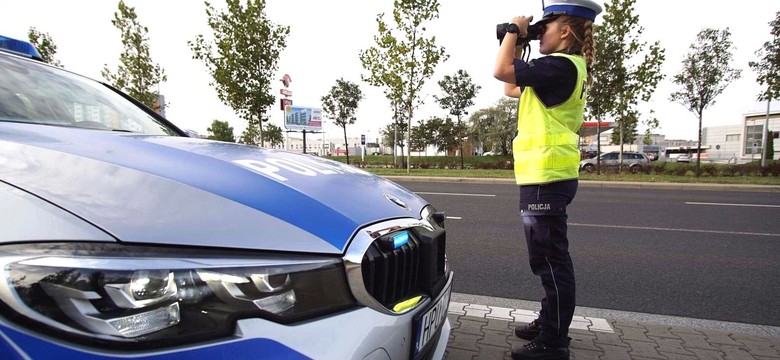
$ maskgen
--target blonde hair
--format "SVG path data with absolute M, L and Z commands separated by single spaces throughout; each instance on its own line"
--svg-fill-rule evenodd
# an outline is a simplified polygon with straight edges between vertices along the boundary
M 590 69 L 595 57 L 595 48 L 593 38 L 593 21 L 580 17 L 563 15 L 559 17 L 560 25 L 567 25 L 572 29 L 572 33 L 574 40 L 566 51 L 569 54 L 581 55 L 585 60 L 588 72 L 588 83 L 591 83 L 592 77 L 591 79 Z

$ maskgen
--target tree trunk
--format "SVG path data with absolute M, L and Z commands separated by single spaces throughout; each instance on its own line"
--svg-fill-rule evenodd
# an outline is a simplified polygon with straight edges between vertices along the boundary
M 263 130 L 262 114 L 259 117 L 259 124 L 260 142 L 260 147 L 264 147 Z
M 461 169 L 464 169 L 464 163 L 463 144 L 461 130 L 461 124 L 460 115 L 458 115 L 457 125 L 458 127 L 458 139 L 460 150 Z
M 349 165 L 349 149 L 346 131 L 346 125 L 344 125 L 342 126 L 343 130 L 345 143 L 346 155 L 347 164 Z
M 701 152 L 702 127 L 702 118 L 703 118 L 702 114 L 703 110 L 699 112 L 698 138 L 697 151 L 696 172 L 697 179 L 700 175 Z

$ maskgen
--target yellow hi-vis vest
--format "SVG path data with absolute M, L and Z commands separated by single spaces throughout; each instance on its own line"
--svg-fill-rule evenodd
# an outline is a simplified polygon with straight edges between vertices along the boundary
M 581 56 L 556 53 L 552 55 L 565 57 L 572 61 L 577 69 L 577 84 L 571 96 L 561 104 L 551 108 L 547 108 L 532 87 L 524 87 L 520 98 L 518 112 L 518 133 L 513 142 L 513 149 L 515 180 L 518 185 L 541 184 L 578 178 L 579 172 L 580 153 L 578 147 L 579 137 L 578 133 L 584 118 L 584 109 L 586 100 L 585 85 L 587 74 L 585 59 Z

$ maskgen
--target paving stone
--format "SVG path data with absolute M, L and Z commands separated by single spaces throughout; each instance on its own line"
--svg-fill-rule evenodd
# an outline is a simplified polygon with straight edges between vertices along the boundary
M 693 356 L 677 354 L 678 353 L 668 353 L 661 351 L 659 351 L 659 353 L 667 358 L 667 359 L 672 360 L 698 360 L 698 359 L 695 355 Z
M 570 331 L 568 336 L 571 337 L 570 349 L 579 349 L 583 350 L 596 351 L 600 352 L 602 350 L 597 347 L 594 343 L 596 336 L 588 332 L 584 332 Z
M 714 344 L 714 346 L 722 350 L 725 354 L 724 359 L 727 360 L 754 360 L 755 358 L 745 349 L 739 346 L 728 345 L 718 344 Z
M 654 359 L 666 359 L 666 357 L 660 354 L 657 349 L 658 349 L 659 345 L 655 343 L 641 341 L 631 340 L 625 340 L 623 341 L 629 345 L 631 349 L 628 353 L 633 357 L 642 357 Z
M 509 321 L 513 321 L 514 317 L 510 314 L 514 309 L 499 307 L 490 307 L 490 312 L 485 315 L 486 318 L 496 318 L 505 320 Z
M 724 360 L 725 354 L 718 350 L 713 350 L 693 349 L 688 349 L 696 355 L 697 359 L 702 360 Z
M 679 327 L 675 327 L 674 326 L 670 327 L 670 332 L 675 333 L 680 333 L 695 334 L 699 335 L 703 334 L 702 332 L 694 328 Z
M 460 316 L 456 314 L 450 313 L 448 313 L 448 319 L 450 323 L 452 329 L 454 330 L 460 327 Z
M 640 328 L 644 329 L 644 326 L 638 323 L 633 321 L 619 320 L 614 320 L 612 323 L 614 328 L 615 327 L 621 327 L 619 328 L 626 327 Z
M 607 345 L 625 347 L 629 346 L 621 340 L 619 335 L 623 334 L 619 332 L 613 333 L 605 333 L 596 332 L 592 333 L 596 336 L 596 340 L 593 341 L 596 346 Z
M 475 352 L 475 353 L 479 351 L 479 349 L 476 342 L 482 339 L 482 335 L 476 335 L 460 333 L 453 333 L 454 337 L 448 344 L 448 348 L 466 350 Z
M 589 328 L 590 331 L 597 331 L 608 332 L 612 333 L 615 331 L 606 319 L 594 318 L 588 318 L 591 320 L 592 324 Z
M 683 341 L 682 345 L 686 350 L 693 351 L 692 349 L 700 349 L 705 350 L 720 351 L 720 349 L 714 347 L 706 341 L 706 336 L 702 334 L 683 333 L 672 331 L 672 333 L 679 336 Z
M 448 313 L 453 313 L 461 315 L 465 315 L 465 312 L 464 307 L 468 305 L 469 304 L 464 303 L 450 302 L 448 309 Z
M 707 341 L 711 344 L 720 344 L 736 346 L 743 346 L 743 344 L 734 340 L 730 337 L 728 333 L 721 332 L 715 331 L 701 331 L 707 337 Z
M 470 305 L 465 306 L 464 308 L 465 314 L 466 316 L 473 317 L 484 318 L 486 314 L 490 312 L 490 308 L 486 306 L 482 305 L 468 304 Z
M 479 346 L 480 350 L 479 354 L 473 359 L 493 360 L 500 359 L 505 359 L 508 355 L 511 360 L 510 350 L 508 347 L 498 346 L 493 346 L 480 344 Z
M 458 349 L 452 349 L 448 349 L 445 355 L 444 359 L 449 360 L 472 360 L 479 353 L 475 351 L 470 351 Z
M 760 356 L 762 357 L 780 359 L 780 347 L 777 346 L 765 339 L 757 338 L 743 338 L 742 339 L 736 338 L 735 339 L 742 343 L 746 349 L 752 356 L 756 357 Z
M 483 330 L 484 338 L 478 341 L 478 345 L 488 345 L 506 347 L 508 348 L 510 345 L 507 340 L 509 336 L 515 337 L 514 335 L 508 332 L 504 332 L 492 330 Z
M 538 313 L 532 312 L 534 311 L 516 309 L 510 313 L 514 317 L 514 321 L 517 322 L 527 324 L 538 318 Z
M 588 330 L 590 325 L 592 325 L 590 321 L 572 321 L 569 328 L 573 329 Z
M 595 344 L 602 349 L 603 353 L 599 359 L 602 360 L 623 360 L 630 359 L 629 351 L 632 350 L 627 346 L 618 346 L 599 344 Z
M 670 331 L 671 327 L 670 326 L 648 325 L 644 325 L 647 330 L 647 336 L 653 338 L 651 337 L 667 338 L 680 339 L 680 337 L 674 334 Z
M 510 333 L 514 331 L 514 327 L 510 326 L 511 323 L 509 321 L 498 319 L 486 318 L 488 322 L 481 328 L 484 330 L 489 330 L 504 331 Z
M 687 350 L 683 346 L 683 341 L 680 339 L 675 339 L 649 336 L 649 338 L 655 341 L 659 345 L 658 349 L 657 349 L 659 353 L 671 353 L 688 356 L 695 356 L 695 354 Z
M 640 328 L 626 327 L 621 329 L 623 334 L 619 337 L 624 341 L 631 340 L 635 341 L 650 342 L 655 342 L 647 337 L 647 330 L 644 328 Z
M 462 316 L 460 319 L 460 325 L 456 332 L 458 332 L 476 335 L 481 335 L 483 326 L 487 325 L 488 321 L 486 319 L 470 317 Z
M 602 355 L 602 351 L 600 350 L 595 351 L 591 350 L 582 349 L 570 347 L 571 355 L 572 360 L 600 360 L 600 356 Z

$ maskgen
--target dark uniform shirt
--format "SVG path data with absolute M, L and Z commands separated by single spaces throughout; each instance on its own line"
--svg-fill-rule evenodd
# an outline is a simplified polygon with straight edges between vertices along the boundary
M 574 64 L 568 58 L 557 56 L 546 56 L 526 62 L 515 58 L 514 65 L 517 85 L 523 87 L 532 87 L 538 95 L 543 104 L 549 108 L 561 104 L 571 96 L 575 89 L 577 78 L 577 70 Z

